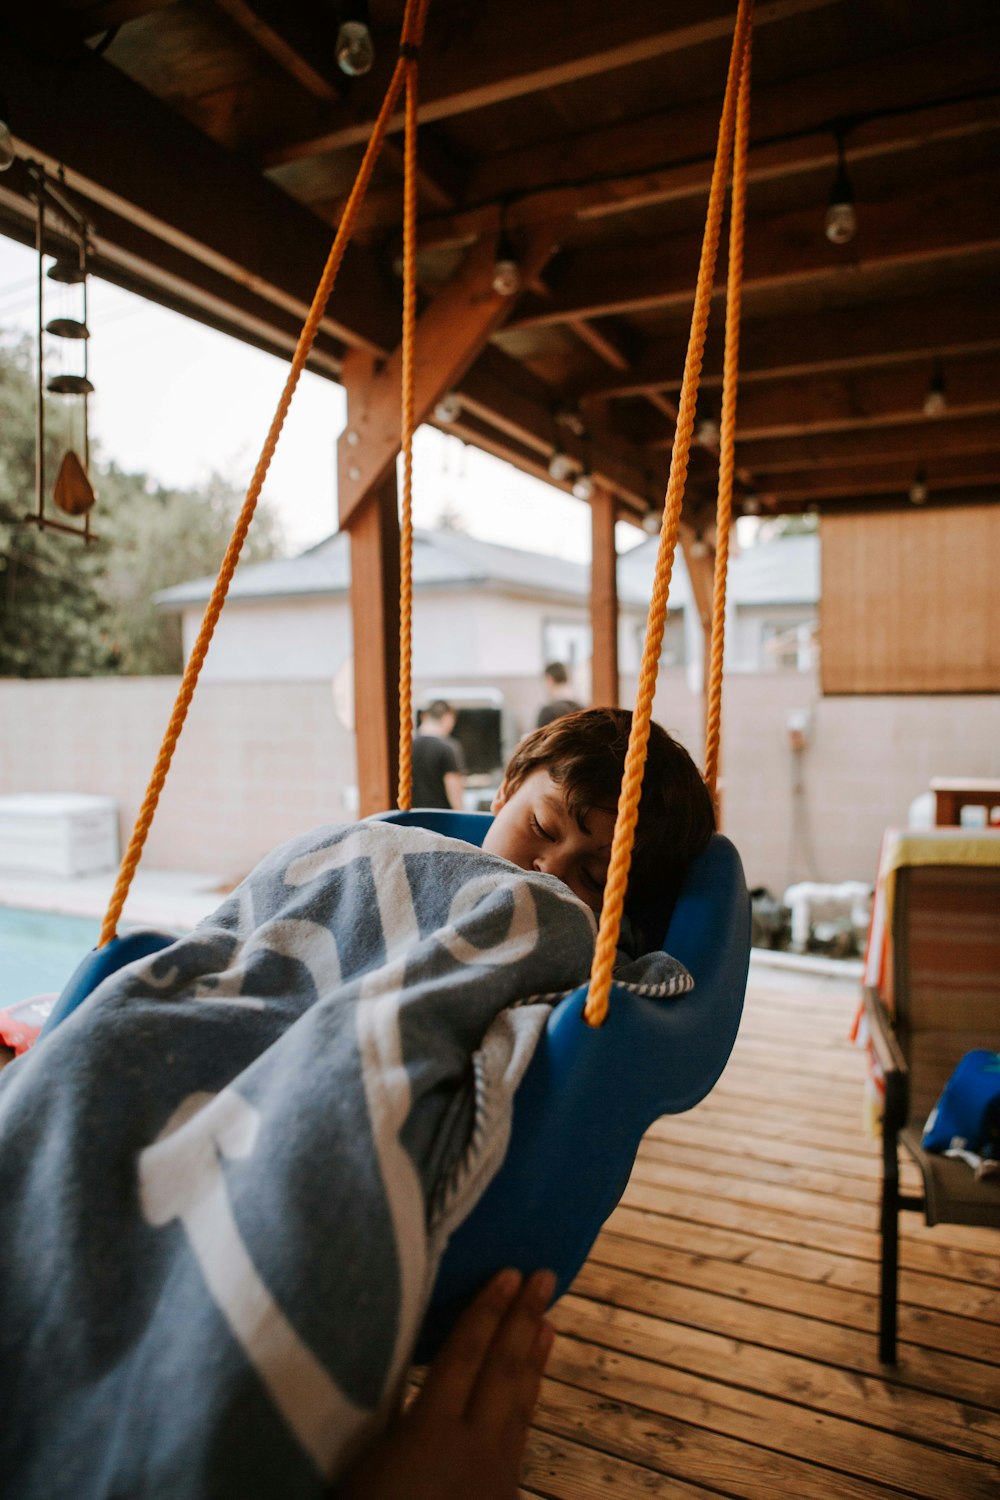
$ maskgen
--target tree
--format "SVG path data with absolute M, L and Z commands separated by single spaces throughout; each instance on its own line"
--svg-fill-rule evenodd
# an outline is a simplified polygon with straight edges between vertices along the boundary
M 201 490 L 173 490 L 155 484 L 145 476 L 125 474 L 112 463 L 100 474 L 98 492 L 108 534 L 107 554 L 101 587 L 107 634 L 123 673 L 139 676 L 178 672 L 183 667 L 180 616 L 161 612 L 153 601 L 158 590 L 218 571 L 244 498 L 243 491 L 216 473 Z M 260 501 L 240 561 L 260 561 L 281 554 L 280 528 L 273 513 Z
M 0 675 L 35 676 L 76 676 L 114 669 L 101 633 L 104 604 L 95 585 L 102 566 L 97 550 L 52 533 L 45 534 L 25 524 L 24 517 L 34 512 L 35 430 L 35 387 L 29 372 L 32 348 L 25 340 L 11 350 L 0 350 Z M 57 471 L 57 441 L 50 435 L 45 459 L 49 473 Z
M 26 340 L 12 349 L 0 349 L 0 675 L 53 676 L 174 673 L 182 664 L 179 620 L 157 610 L 152 598 L 158 590 L 217 570 L 243 499 L 243 491 L 216 473 L 201 489 L 170 489 L 141 474 L 127 474 L 113 463 L 93 465 L 97 500 L 92 525 L 100 540 L 88 546 L 58 534 L 43 533 L 23 524 L 23 516 L 34 509 L 35 387 L 30 371 L 31 349 Z M 262 498 L 244 552 L 244 560 L 261 560 L 281 552 L 280 527 Z M 46 456 L 46 473 L 55 474 L 61 456 L 57 439 L 50 432 Z

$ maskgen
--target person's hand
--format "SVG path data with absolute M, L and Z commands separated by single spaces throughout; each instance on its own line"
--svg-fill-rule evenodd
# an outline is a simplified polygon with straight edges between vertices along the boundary
M 536 1272 L 524 1283 L 519 1273 L 508 1268 L 493 1278 L 463 1313 L 428 1372 L 424 1385 L 409 1406 L 342 1479 L 335 1493 L 346 1500 L 515 1500 L 526 1440 L 554 1333 L 543 1315 L 556 1287 L 551 1271 Z

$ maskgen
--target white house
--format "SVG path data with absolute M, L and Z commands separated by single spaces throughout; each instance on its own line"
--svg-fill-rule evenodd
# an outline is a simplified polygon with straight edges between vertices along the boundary
M 519 732 L 528 727 L 538 700 L 543 665 L 554 658 L 570 666 L 575 696 L 589 698 L 589 567 L 526 550 L 484 542 L 452 529 L 414 532 L 413 670 L 415 683 L 449 689 L 491 686 L 504 693 Z M 349 544 L 347 534 L 337 532 L 299 556 L 243 567 L 237 573 L 202 672 L 204 681 L 329 680 L 340 703 L 350 699 L 344 687 L 352 656 L 349 598 Z M 817 536 L 804 534 L 762 543 L 732 558 L 726 652 L 732 670 L 749 671 L 808 666 L 819 590 Z M 633 677 L 638 671 L 658 539 L 652 538 L 619 558 L 619 658 L 622 677 Z M 692 688 L 700 684 L 701 634 L 682 555 L 675 560 L 663 657 L 666 665 L 690 667 Z M 160 607 L 182 612 L 185 654 L 190 652 L 213 581 L 206 578 L 179 585 L 156 596 Z

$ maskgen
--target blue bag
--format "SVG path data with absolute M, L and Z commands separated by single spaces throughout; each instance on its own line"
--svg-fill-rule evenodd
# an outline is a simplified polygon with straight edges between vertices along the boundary
M 976 1049 L 964 1055 L 953 1072 L 928 1118 L 922 1138 L 924 1150 L 942 1152 L 957 1147 L 987 1158 L 1000 1158 L 1000 1054 L 986 1049 Z

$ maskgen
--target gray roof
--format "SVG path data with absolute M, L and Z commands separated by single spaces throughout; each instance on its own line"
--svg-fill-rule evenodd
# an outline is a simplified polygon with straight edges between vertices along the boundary
M 589 594 L 590 565 L 476 539 L 461 532 L 449 530 L 426 531 L 414 529 L 413 574 L 414 588 L 494 585 L 534 594 L 582 600 Z M 339 531 L 298 556 L 238 568 L 228 598 L 245 601 L 347 593 L 350 584 L 348 535 Z M 201 578 L 163 590 L 154 597 L 157 604 L 175 610 L 207 601 L 215 579 Z M 645 607 L 647 598 L 640 583 L 629 583 L 621 589 L 621 601 Z
M 729 596 L 735 605 L 784 604 L 817 605 L 820 590 L 818 533 L 778 537 L 760 542 L 731 556 L 727 583 Z M 627 579 L 629 588 L 647 600 L 651 590 L 659 539 L 652 537 L 619 559 L 619 587 L 622 592 Z M 691 601 L 691 588 L 683 556 L 678 548 L 671 577 L 670 607 L 677 609 Z
M 537 595 L 582 600 L 589 594 L 590 566 L 477 539 L 455 530 L 415 531 L 413 554 L 414 588 L 492 585 Z M 785 603 L 815 604 L 819 594 L 819 538 L 814 534 L 778 538 L 745 550 L 731 561 L 729 587 L 736 604 Z M 348 534 L 338 531 L 296 557 L 243 566 L 237 571 L 228 595 L 233 602 L 346 594 L 350 580 Z M 654 536 L 620 557 L 618 569 L 619 601 L 646 609 L 654 572 L 658 538 Z M 174 586 L 156 594 L 155 603 L 171 610 L 206 603 L 215 579 L 206 577 Z M 670 591 L 670 606 L 677 610 L 691 601 L 691 589 L 683 557 L 679 550 L 675 558 Z

